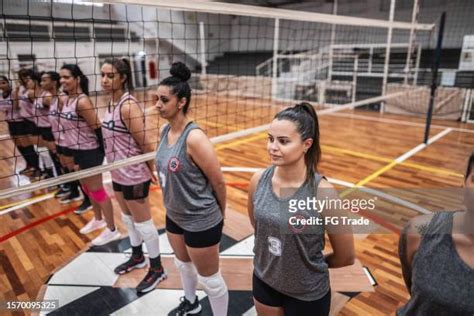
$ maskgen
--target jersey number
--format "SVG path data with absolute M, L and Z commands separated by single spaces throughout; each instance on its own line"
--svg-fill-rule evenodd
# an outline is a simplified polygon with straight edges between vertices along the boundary
M 281 242 L 278 238 L 269 236 L 271 237 L 268 237 L 269 250 L 270 252 L 271 253 L 276 256 L 281 256 L 282 252 L 281 247 Z

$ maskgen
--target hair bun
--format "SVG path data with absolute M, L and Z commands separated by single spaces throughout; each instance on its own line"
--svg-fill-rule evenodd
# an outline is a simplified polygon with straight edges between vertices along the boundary
M 176 62 L 174 63 L 173 63 L 170 70 L 170 74 L 174 77 L 176 77 L 180 79 L 180 80 L 184 82 L 188 80 L 191 76 L 191 72 L 190 70 L 184 63 L 180 62 Z

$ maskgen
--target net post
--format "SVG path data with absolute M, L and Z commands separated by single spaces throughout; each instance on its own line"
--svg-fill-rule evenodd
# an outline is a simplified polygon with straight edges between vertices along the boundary
M 353 78 L 352 97 L 352 102 L 354 103 L 356 100 L 357 82 L 358 62 L 359 56 L 357 55 L 355 55 L 354 60 Z
M 205 35 L 204 22 L 200 21 L 199 24 L 200 39 L 201 61 L 201 73 L 202 75 L 206 75 L 206 69 L 207 65 L 205 53 L 206 52 L 205 45 Z
M 434 104 L 437 86 L 438 86 L 437 79 L 441 56 L 441 52 L 443 37 L 446 16 L 446 12 L 444 11 L 441 16 L 438 34 L 437 43 L 432 69 L 432 80 L 428 110 L 426 120 L 425 132 L 424 137 L 424 143 L 428 144 L 431 123 Z
M 274 31 L 273 52 L 272 74 L 272 101 L 273 99 L 274 101 L 277 96 L 277 88 L 278 66 L 278 58 L 279 36 L 279 26 L 280 22 L 279 18 L 276 18 L 275 21 Z
M 413 48 L 414 41 L 415 37 L 415 31 L 414 26 L 416 22 L 419 9 L 418 0 L 414 0 L 414 2 L 412 14 L 412 20 L 411 22 L 413 26 L 410 30 L 409 43 L 407 54 L 405 69 L 405 73 L 404 84 L 408 84 L 408 80 L 410 69 L 411 59 Z
M 387 84 L 388 80 L 389 64 L 390 60 L 391 46 L 393 30 L 393 28 L 392 24 L 390 24 L 389 28 L 388 26 L 387 44 L 385 56 L 384 67 L 384 71 L 382 87 L 382 96 L 386 95 Z M 395 6 L 396 0 L 391 0 L 390 8 L 389 21 L 391 23 L 394 21 Z M 381 102 L 380 112 L 384 114 L 385 106 L 385 102 Z

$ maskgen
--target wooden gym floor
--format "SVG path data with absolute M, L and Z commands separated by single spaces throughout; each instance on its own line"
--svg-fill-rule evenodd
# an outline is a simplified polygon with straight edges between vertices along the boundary
M 355 110 L 320 116 L 321 143 L 323 152 L 320 172 L 332 180 L 338 188 L 356 185 L 379 189 L 386 188 L 456 188 L 462 185 L 466 157 L 474 148 L 474 125 L 434 120 L 430 137 L 438 136 L 427 148 L 416 147 L 423 141 L 424 120 L 418 118 L 376 113 L 371 111 Z M 98 233 L 83 236 L 78 230 L 93 217 L 92 211 L 80 216 L 71 213 L 78 204 L 61 205 L 45 190 L 0 201 L 0 301 L 11 300 L 33 300 L 43 295 L 45 290 L 43 285 L 51 274 L 67 264 L 80 253 L 89 248 L 88 244 Z M 364 291 L 341 300 L 339 315 L 392 315 L 400 305 L 406 302 L 408 295 L 403 282 L 397 252 L 399 231 L 406 221 L 420 213 L 412 209 L 398 206 L 394 209 L 383 208 L 373 215 L 378 219 L 377 228 L 369 233 L 356 235 L 356 255 L 361 264 L 367 267 L 377 282 L 372 291 Z M 194 98 L 192 115 L 210 136 L 221 135 L 270 122 L 278 106 L 269 107 L 264 100 L 203 95 L 198 95 Z M 269 164 L 266 149 L 266 132 L 261 132 L 215 145 L 222 167 L 255 168 L 266 168 Z M 248 183 L 252 173 L 242 169 L 224 173 L 228 187 L 228 213 L 224 233 L 237 241 L 242 240 L 251 234 L 246 208 Z M 23 177 L 9 177 L 15 171 L 15 159 L 2 159 L 0 163 L 0 190 L 29 181 Z M 150 195 L 154 222 L 159 229 L 164 227 L 164 215 L 161 192 L 158 187 L 152 187 Z M 147 128 L 156 130 L 163 122 L 157 119 L 156 111 L 148 103 L 147 110 Z M 9 139 L 0 139 L 1 154 L 4 158 L 13 156 L 13 146 Z M 413 202 L 434 211 L 444 209 L 442 198 L 433 204 L 414 199 Z M 120 221 L 118 204 L 114 201 L 116 218 L 120 231 L 127 232 Z M 25 206 L 19 204 L 35 197 L 44 197 L 44 201 Z M 118 281 L 119 286 L 132 286 L 129 280 Z M 248 269 L 240 272 L 250 276 L 252 266 L 244 266 Z M 0 134 L 6 134 L 6 124 L 1 123 Z M 23 168 L 23 162 L 18 158 L 16 170 Z M 164 263 L 172 269 L 172 262 L 167 258 Z M 106 186 L 111 193 L 111 184 Z

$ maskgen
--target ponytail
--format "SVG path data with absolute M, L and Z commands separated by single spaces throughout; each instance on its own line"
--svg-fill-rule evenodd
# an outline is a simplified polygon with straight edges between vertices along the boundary
M 89 80 L 83 73 L 79 66 L 75 64 L 64 64 L 61 68 L 61 70 L 64 69 L 68 70 L 74 78 L 79 78 L 80 87 L 83 93 L 87 95 L 89 95 Z
M 104 62 L 104 64 L 109 64 L 113 66 L 117 71 L 120 75 L 122 77 L 126 76 L 126 80 L 124 83 L 122 88 L 127 91 L 131 91 L 134 89 L 132 79 L 131 66 L 129 60 L 126 58 L 107 58 Z
M 305 154 L 305 163 L 307 170 L 307 181 L 311 181 L 314 177 L 318 169 L 317 168 L 321 158 L 321 154 L 319 124 L 317 115 L 312 105 L 306 102 L 302 102 L 286 109 L 276 114 L 274 119 L 283 120 L 288 120 L 292 122 L 297 126 L 297 130 L 301 137 L 302 141 L 304 141 L 311 138 L 313 141 L 311 146 Z

